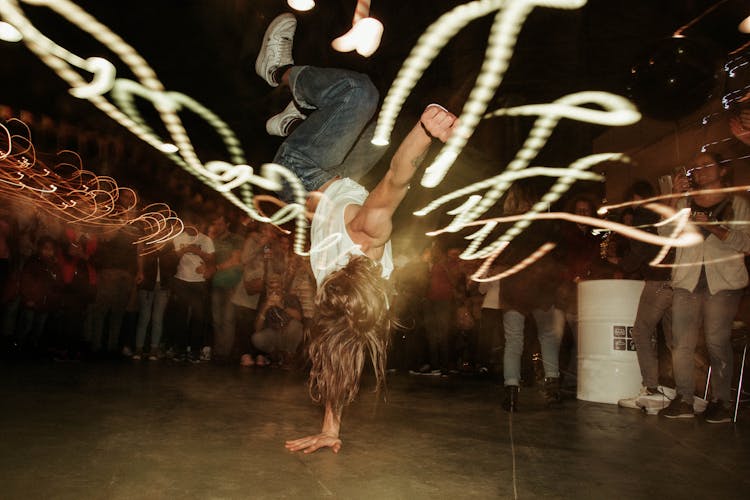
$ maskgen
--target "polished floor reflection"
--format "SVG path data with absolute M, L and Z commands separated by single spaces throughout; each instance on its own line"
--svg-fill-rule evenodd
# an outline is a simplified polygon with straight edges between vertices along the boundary
M 547 410 L 536 388 L 524 388 L 520 397 L 521 411 L 512 418 L 500 408 L 501 387 L 490 381 L 458 376 L 445 379 L 396 373 L 389 375 L 388 402 L 380 401 L 365 387 L 358 401 L 345 412 L 341 453 L 292 454 L 283 447 L 284 440 L 317 431 L 321 413 L 308 399 L 302 373 L 214 364 L 186 365 L 169 362 L 3 363 L 0 367 L 1 408 L 0 415 L 0 497 L 4 499 L 173 498 L 259 499 L 296 498 L 426 499 L 445 498 L 746 498 L 750 487 L 750 408 L 741 408 L 738 424 L 708 424 L 698 418 L 685 421 L 669 421 L 613 406 L 570 400 L 561 409 Z

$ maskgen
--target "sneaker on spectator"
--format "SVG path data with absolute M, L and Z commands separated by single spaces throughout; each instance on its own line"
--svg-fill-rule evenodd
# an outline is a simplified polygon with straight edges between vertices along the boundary
M 674 389 L 662 386 L 658 386 L 655 390 L 651 389 L 646 390 L 647 394 L 640 396 L 636 401 L 636 405 L 650 415 L 656 415 L 663 409 L 667 407 L 676 396 L 676 392 Z
M 711 423 L 728 423 L 732 422 L 732 416 L 730 411 L 726 406 L 723 401 L 719 400 L 720 401 L 713 401 L 709 402 L 704 414 L 706 422 Z
M 693 405 L 683 401 L 682 396 L 678 394 L 675 397 L 666 408 L 662 409 L 658 414 L 664 417 L 674 419 L 693 418 L 694 414 Z
M 131 357 L 132 360 L 139 361 L 143 358 L 143 354 L 141 350 L 136 350 L 136 351 Z
M 124 346 L 121 352 L 122 356 L 127 357 L 131 357 L 133 356 L 133 352 L 128 346 Z
M 269 135 L 284 137 L 288 136 L 291 131 L 291 127 L 297 122 L 305 120 L 307 116 L 301 112 L 292 100 L 285 108 L 284 110 L 268 119 L 266 123 L 266 130 Z
M 157 347 L 152 347 L 149 353 L 148 359 L 151 361 L 155 361 L 159 360 L 162 356 L 161 355 L 160 349 Z
M 292 46 L 297 23 L 295 16 L 290 13 L 284 13 L 275 18 L 269 25 L 264 35 L 261 47 L 255 63 L 255 69 L 257 74 L 273 87 L 277 87 L 279 83 L 276 79 L 275 74 L 275 70 L 283 66 L 293 65 Z
M 256 366 L 262 367 L 267 366 L 271 363 L 270 362 L 266 357 L 262 355 L 258 355 L 256 358 L 256 363 L 255 361 Z
M 212 348 L 209 346 L 203 346 L 201 350 L 200 357 L 200 361 L 207 362 L 211 361 L 212 357 Z

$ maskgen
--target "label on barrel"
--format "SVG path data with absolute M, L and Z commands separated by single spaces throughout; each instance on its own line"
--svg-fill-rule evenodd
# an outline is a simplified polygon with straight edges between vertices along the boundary
M 617 325 L 613 325 L 613 349 L 617 351 L 635 351 L 636 349 L 632 334 L 633 326 Z

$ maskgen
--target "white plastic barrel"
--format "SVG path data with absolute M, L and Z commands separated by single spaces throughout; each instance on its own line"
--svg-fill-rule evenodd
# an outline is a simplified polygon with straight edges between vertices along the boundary
M 577 398 L 586 401 L 616 404 L 618 400 L 638 394 L 642 380 L 632 335 L 632 330 L 644 282 L 633 280 L 612 280 L 585 281 L 578 283 L 578 371 Z

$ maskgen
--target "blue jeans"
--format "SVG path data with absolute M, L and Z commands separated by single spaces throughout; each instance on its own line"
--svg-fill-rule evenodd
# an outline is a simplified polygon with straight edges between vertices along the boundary
M 692 292 L 678 287 L 674 290 L 673 305 L 673 340 L 672 357 L 676 389 L 686 403 L 692 403 L 695 389 L 694 373 L 695 369 L 694 354 L 702 321 L 712 371 L 710 381 L 713 399 L 721 400 L 726 402 L 730 400 L 730 386 L 733 373 L 733 353 L 730 340 L 731 328 L 739 306 L 742 290 L 724 290 L 712 295 L 707 289 Z
M 565 315 L 562 311 L 553 306 L 546 310 L 536 309 L 532 311 L 537 327 L 537 332 L 541 348 L 545 378 L 559 378 L 559 351 L 565 323 Z M 524 339 L 525 316 L 520 312 L 513 310 L 506 310 L 503 315 L 503 325 L 505 333 L 505 344 L 503 368 L 505 386 L 513 385 L 518 386 L 520 381 L 521 361 Z
M 671 350 L 672 338 L 671 332 L 673 291 L 668 281 L 646 281 L 640 297 L 632 333 L 636 348 L 636 352 L 642 377 L 642 384 L 646 387 L 656 387 L 659 382 L 659 364 L 656 328 L 661 320 L 667 346 Z
M 356 181 L 362 177 L 375 165 L 387 148 L 370 145 L 375 122 L 365 129 L 377 109 L 379 96 L 377 90 L 366 75 L 347 70 L 306 66 L 295 66 L 290 69 L 289 84 L 294 99 L 301 108 L 314 110 L 287 138 L 280 146 L 273 161 L 293 171 L 308 192 L 316 190 L 335 176 L 348 177 Z M 280 196 L 287 201 L 291 201 L 288 186 Z
M 137 350 L 143 350 L 147 329 L 150 322 L 151 324 L 151 352 L 153 353 L 155 348 L 159 347 L 163 331 L 163 323 L 165 311 L 169 297 L 169 290 L 161 288 L 158 282 L 153 291 L 143 290 L 138 290 L 139 306 L 139 312 L 136 333 L 136 341 L 135 346 Z

